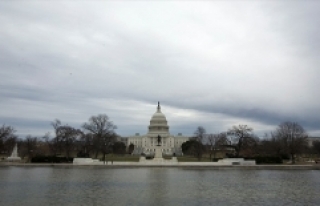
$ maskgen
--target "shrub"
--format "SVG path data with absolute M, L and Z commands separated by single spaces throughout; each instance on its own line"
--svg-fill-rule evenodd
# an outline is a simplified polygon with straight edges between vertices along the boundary
M 88 158 L 89 156 L 89 154 L 82 151 L 80 151 L 77 153 L 77 157 L 84 158 Z
M 68 158 L 64 157 L 48 156 L 36 156 L 31 159 L 32 164 L 33 163 L 64 163 L 73 162 L 73 158 L 66 159 Z
M 260 156 L 255 158 L 256 164 L 282 164 L 283 162 L 282 158 L 277 156 Z

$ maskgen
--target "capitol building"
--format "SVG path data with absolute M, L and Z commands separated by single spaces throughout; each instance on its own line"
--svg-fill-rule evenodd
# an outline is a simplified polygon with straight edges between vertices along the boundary
M 153 155 L 157 148 L 161 148 L 163 155 L 182 155 L 182 151 L 181 146 L 182 144 L 190 139 L 190 137 L 182 136 L 181 132 L 176 136 L 171 135 L 169 132 L 169 126 L 165 116 L 161 111 L 160 103 L 158 102 L 157 110 L 153 115 L 150 121 L 150 124 L 148 128 L 148 133 L 144 135 L 140 135 L 138 132 L 135 136 L 131 136 L 127 138 L 127 146 L 134 144 L 134 149 L 133 154 L 139 155 L 143 153 L 147 155 Z

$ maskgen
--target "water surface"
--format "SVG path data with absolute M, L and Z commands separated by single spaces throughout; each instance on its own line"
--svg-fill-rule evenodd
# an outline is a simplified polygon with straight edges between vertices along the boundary
M 0 167 L 0 205 L 271 205 L 320 205 L 320 171 L 304 170 L 300 171 L 262 170 L 225 170 L 166 168 L 120 168 L 114 169 L 99 167 Z

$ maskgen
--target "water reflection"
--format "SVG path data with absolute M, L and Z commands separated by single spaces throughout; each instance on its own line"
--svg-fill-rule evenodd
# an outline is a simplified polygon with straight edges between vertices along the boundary
M 240 170 L 193 170 L 174 168 L 152 168 L 112 169 L 95 167 L 0 167 L 0 205 L 317 205 L 320 201 L 319 195 L 320 187 L 320 178 L 319 171 L 282 171 Z
M 146 195 L 146 202 L 144 202 L 148 205 L 157 205 L 155 204 L 162 205 L 166 205 L 166 198 L 168 195 L 168 190 L 167 186 L 168 178 L 168 172 L 169 171 L 164 168 L 150 168 L 152 169 L 148 170 L 148 174 L 146 177 L 146 181 L 148 184 L 148 186 L 145 191 Z

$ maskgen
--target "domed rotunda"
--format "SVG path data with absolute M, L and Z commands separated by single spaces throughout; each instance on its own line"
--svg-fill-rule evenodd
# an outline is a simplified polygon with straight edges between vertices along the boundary
M 169 134 L 169 126 L 167 125 L 167 121 L 165 116 L 161 111 L 160 103 L 158 101 L 158 105 L 157 110 L 152 117 L 150 121 L 149 130 L 148 134 L 152 135 L 150 136 L 154 135 L 158 136 L 159 135 L 168 136 Z
M 167 120 L 165 116 L 161 111 L 161 107 L 159 101 L 156 111 L 151 118 L 149 127 L 148 128 L 148 134 L 140 136 L 139 132 L 134 136 L 128 137 L 127 142 L 127 148 L 130 144 L 134 144 L 134 149 L 133 154 L 140 155 L 140 154 L 153 155 L 155 151 L 155 149 L 160 147 L 164 155 L 182 155 L 181 144 L 189 140 L 189 137 L 182 136 L 181 132 L 176 136 L 170 135 L 169 128 Z

